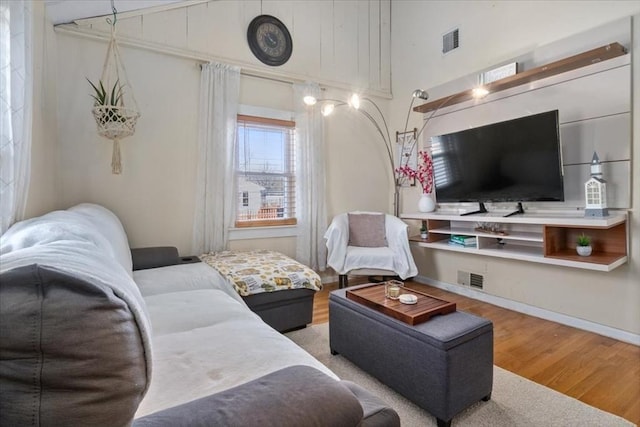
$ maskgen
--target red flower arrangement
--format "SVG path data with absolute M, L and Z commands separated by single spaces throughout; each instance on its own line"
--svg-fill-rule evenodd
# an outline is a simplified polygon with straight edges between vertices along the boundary
M 396 173 L 406 177 L 415 179 L 420 183 L 425 194 L 429 194 L 432 192 L 434 183 L 433 162 L 431 157 L 427 151 L 419 151 L 418 156 L 420 160 L 416 170 L 413 169 L 407 165 L 396 168 Z

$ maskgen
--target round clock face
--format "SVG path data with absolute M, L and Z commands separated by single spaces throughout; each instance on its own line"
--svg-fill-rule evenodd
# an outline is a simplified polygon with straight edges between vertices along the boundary
M 249 46 L 254 55 L 262 62 L 271 66 L 278 66 L 287 62 L 291 55 L 292 51 L 292 40 L 289 32 L 286 27 L 281 21 L 274 17 L 269 15 L 260 15 L 252 20 L 248 28 L 247 35 Z

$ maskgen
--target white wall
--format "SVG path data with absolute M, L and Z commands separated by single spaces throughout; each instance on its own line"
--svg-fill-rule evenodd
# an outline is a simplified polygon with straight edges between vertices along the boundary
M 263 12 L 277 15 L 288 25 L 294 40 L 294 55 L 283 67 L 267 67 L 252 57 L 246 42 L 246 28 L 253 17 L 260 13 L 260 2 L 218 1 L 139 16 L 118 17 L 117 29 L 123 61 L 142 114 L 135 134 L 121 142 L 123 175 L 111 175 L 111 143 L 97 135 L 91 112 L 90 87 L 85 78 L 97 80 L 101 73 L 106 47 L 106 41 L 57 30 L 57 125 L 59 190 L 57 194 L 58 207 L 63 208 L 84 201 L 101 203 L 119 215 L 129 236 L 131 246 L 176 245 L 182 254 L 190 254 L 191 248 L 197 154 L 197 121 L 200 67 L 196 58 L 224 59 L 256 74 L 275 75 L 276 80 L 242 74 L 240 104 L 293 111 L 293 91 L 290 83 L 279 81 L 301 76 L 306 79 L 389 95 L 389 71 L 384 79 L 379 72 L 389 66 L 389 2 L 385 0 L 334 2 L 315 1 L 309 2 L 265 1 Z M 392 182 L 383 147 L 371 125 L 362 117 L 352 117 L 343 109 L 326 122 L 328 170 L 327 177 L 328 218 L 350 209 L 387 210 Z M 274 239 L 242 240 L 231 242 L 231 249 L 258 247 L 279 250 L 290 256 L 295 255 L 295 237 Z M 377 27 L 362 38 L 369 21 L 387 26 L 387 37 L 378 37 Z M 81 26 L 105 29 L 104 18 L 82 21 Z M 347 90 L 327 90 L 328 95 L 346 100 Z M 135 39 L 153 49 L 132 48 L 127 42 Z M 387 99 L 377 97 L 383 108 Z
M 624 17 L 640 13 L 639 2 L 613 1 L 475 1 L 443 2 L 393 1 L 392 6 L 392 85 L 395 96 L 390 109 L 394 124 L 403 123 L 409 94 L 417 87 L 429 89 L 491 67 L 546 45 Z M 459 269 L 484 275 L 486 293 L 638 335 L 640 331 L 640 274 L 640 248 L 638 210 L 640 191 L 637 185 L 632 185 L 630 262 L 612 272 L 602 273 L 441 251 L 415 249 L 414 253 L 421 275 L 437 281 L 454 284 Z M 632 150 L 633 158 L 632 183 L 640 182 L 640 170 L 638 158 L 640 151 L 640 123 L 637 104 L 640 81 L 637 70 L 634 74 Z M 446 56 L 440 53 L 442 34 L 456 27 L 460 29 L 460 48 Z M 636 47 L 632 53 L 633 67 L 638 68 L 640 51 Z M 634 26 L 634 46 L 638 46 L 638 19 L 636 15 Z M 411 119 L 418 126 L 421 118 L 415 113 Z M 407 193 L 405 203 L 411 203 L 414 196 Z M 468 89 L 478 82 L 469 77 Z M 405 58 L 413 58 L 411 66 L 406 66 Z

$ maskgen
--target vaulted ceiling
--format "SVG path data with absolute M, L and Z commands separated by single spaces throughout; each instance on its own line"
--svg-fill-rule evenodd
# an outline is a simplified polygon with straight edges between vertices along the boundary
M 68 23 L 80 19 L 112 14 L 112 0 L 45 0 L 47 13 L 53 24 Z M 114 0 L 113 4 L 118 12 L 123 12 L 152 7 L 186 0 Z

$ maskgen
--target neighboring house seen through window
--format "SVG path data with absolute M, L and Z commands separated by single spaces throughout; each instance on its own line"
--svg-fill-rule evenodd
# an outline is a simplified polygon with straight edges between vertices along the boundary
M 236 227 L 254 227 L 296 224 L 295 209 L 295 122 L 291 121 L 243 115 L 238 115 L 237 126 L 236 168 L 237 190 Z

